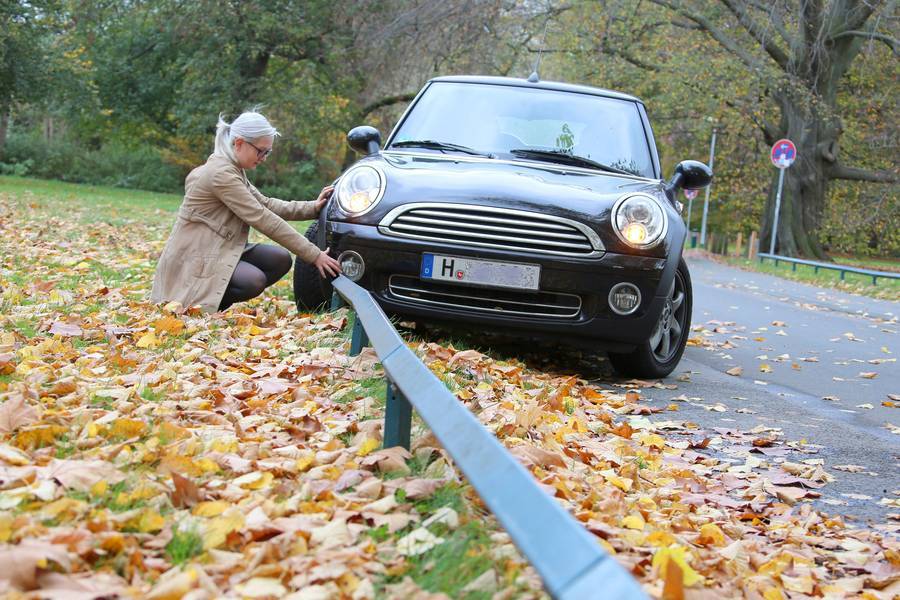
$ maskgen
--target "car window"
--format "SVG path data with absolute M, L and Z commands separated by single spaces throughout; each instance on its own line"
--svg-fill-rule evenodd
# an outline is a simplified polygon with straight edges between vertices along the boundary
M 460 145 L 481 151 L 504 155 L 515 149 L 562 151 L 645 177 L 653 177 L 652 160 L 637 105 L 632 101 L 561 91 L 498 85 L 445 82 L 434 82 L 421 96 L 397 131 L 392 143 L 416 140 L 429 140 Z

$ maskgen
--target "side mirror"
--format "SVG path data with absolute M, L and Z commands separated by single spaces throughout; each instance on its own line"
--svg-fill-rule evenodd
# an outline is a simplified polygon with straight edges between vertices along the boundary
M 700 189 L 709 185 L 713 176 L 712 170 L 705 164 L 701 162 L 693 160 L 684 160 L 676 166 L 672 177 L 666 185 L 667 191 L 673 194 L 678 188 L 689 189 Z
M 376 128 L 369 126 L 359 126 L 350 130 L 347 135 L 347 142 L 354 151 L 368 155 L 379 153 L 381 141 L 381 134 Z

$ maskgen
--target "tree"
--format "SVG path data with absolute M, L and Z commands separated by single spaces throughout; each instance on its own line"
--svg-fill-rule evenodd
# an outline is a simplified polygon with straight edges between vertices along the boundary
M 753 75 L 767 82 L 762 99 L 770 101 L 778 108 L 776 119 L 761 117 L 756 122 L 769 145 L 782 137 L 791 139 L 798 146 L 798 158 L 786 176 L 777 240 L 779 253 L 825 258 L 826 254 L 816 234 L 822 223 L 829 183 L 835 179 L 895 184 L 898 180 L 896 163 L 889 169 L 874 170 L 847 165 L 842 161 L 839 143 L 844 128 L 838 96 L 842 81 L 867 42 L 884 43 L 896 56 L 898 40 L 881 29 L 894 23 L 895 0 L 780 0 L 770 3 L 753 0 L 719 0 L 713 4 L 679 0 L 651 0 L 703 32 L 741 62 Z M 774 204 L 771 192 L 763 221 L 763 246 L 769 238 Z

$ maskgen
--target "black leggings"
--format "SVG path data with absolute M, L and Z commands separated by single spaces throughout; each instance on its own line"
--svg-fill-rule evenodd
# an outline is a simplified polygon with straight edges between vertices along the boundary
M 290 253 L 281 247 L 259 244 L 244 252 L 232 275 L 218 309 L 225 310 L 234 303 L 249 300 L 261 294 L 265 289 L 279 280 L 290 270 L 293 261 Z

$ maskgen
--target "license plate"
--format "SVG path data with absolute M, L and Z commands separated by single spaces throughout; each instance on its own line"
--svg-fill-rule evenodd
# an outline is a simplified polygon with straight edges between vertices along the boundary
M 458 283 L 496 287 L 535 290 L 539 288 L 540 265 L 501 262 L 424 253 L 420 275 L 424 279 L 428 279 Z

